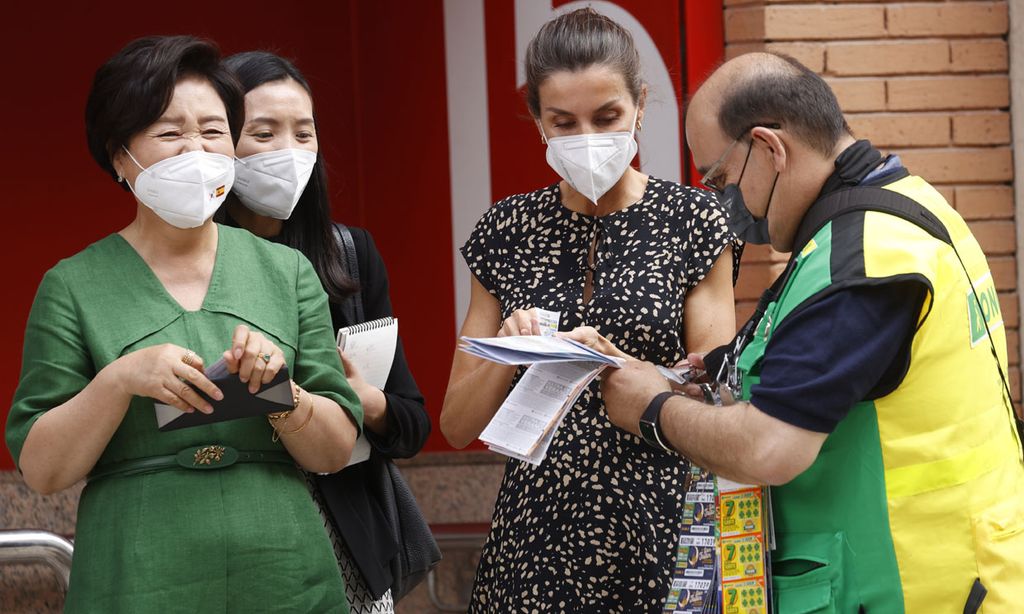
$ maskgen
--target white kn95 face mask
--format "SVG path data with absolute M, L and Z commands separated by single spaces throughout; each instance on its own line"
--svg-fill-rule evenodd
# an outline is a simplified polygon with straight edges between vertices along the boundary
M 289 218 L 309 181 L 317 159 L 317 154 L 309 150 L 289 148 L 250 155 L 244 158 L 235 160 L 235 175 L 234 192 L 244 206 L 258 214 L 282 220 Z
M 631 130 L 627 132 L 594 133 L 548 138 L 544 136 L 547 143 L 546 160 L 553 170 L 575 189 L 582 194 L 596 206 L 598 199 L 610 190 L 622 177 L 638 150 L 638 146 L 634 136 L 636 121 L 635 115 Z
M 189 152 L 164 159 L 144 169 L 125 147 L 125 151 L 142 172 L 135 178 L 135 185 L 129 185 L 136 197 L 167 223 L 182 229 L 199 227 L 214 214 L 223 202 L 234 181 L 234 166 L 232 157 L 200 150 Z

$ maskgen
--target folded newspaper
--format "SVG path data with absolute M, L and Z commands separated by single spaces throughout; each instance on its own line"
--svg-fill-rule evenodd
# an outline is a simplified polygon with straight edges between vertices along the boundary
M 588 384 L 606 367 L 620 368 L 625 360 L 603 354 L 573 340 L 551 336 L 510 336 L 490 338 L 462 338 L 461 350 L 478 357 L 504 365 L 530 365 L 479 437 L 493 451 L 537 465 L 545 458 L 549 445 L 564 417 Z

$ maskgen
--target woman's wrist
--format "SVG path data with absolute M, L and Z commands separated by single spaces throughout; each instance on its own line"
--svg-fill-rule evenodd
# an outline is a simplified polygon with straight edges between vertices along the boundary
M 382 390 L 367 384 L 356 391 L 363 409 L 363 426 L 378 435 L 386 435 L 388 430 L 387 411 L 387 398 Z
M 126 404 L 130 402 L 133 395 L 129 389 L 128 379 L 131 367 L 129 354 L 119 357 L 101 369 L 93 379 L 92 383 L 124 400 Z
M 280 421 L 282 422 L 288 418 L 294 410 L 298 409 L 300 403 L 302 390 L 294 380 L 289 380 L 292 394 L 292 409 L 275 412 L 267 414 L 267 418 L 274 424 Z
M 274 432 L 272 438 L 273 442 L 279 440 L 281 436 L 296 434 L 306 428 L 312 419 L 315 408 L 315 402 L 312 395 L 292 382 L 294 394 L 293 398 L 294 406 L 292 410 L 268 414 L 267 418 Z

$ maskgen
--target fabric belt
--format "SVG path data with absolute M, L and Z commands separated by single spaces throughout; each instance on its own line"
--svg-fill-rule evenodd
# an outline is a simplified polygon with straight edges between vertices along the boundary
M 86 479 L 90 482 L 107 477 L 122 477 L 145 474 L 174 469 L 183 469 L 204 471 L 222 469 L 238 463 L 277 463 L 295 465 L 295 460 L 285 451 L 263 450 L 245 451 L 222 445 L 212 444 L 186 448 L 173 455 L 147 457 L 96 466 Z

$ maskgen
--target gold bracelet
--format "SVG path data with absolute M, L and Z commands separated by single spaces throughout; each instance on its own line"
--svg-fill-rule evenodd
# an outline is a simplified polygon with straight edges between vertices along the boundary
M 281 433 L 288 435 L 297 433 L 304 429 L 311 421 L 312 418 L 315 411 L 315 404 L 309 393 L 303 390 L 302 392 L 306 394 L 309 400 L 309 412 L 307 417 L 301 425 L 294 430 Z
M 293 411 L 298 408 L 302 390 L 298 385 L 293 382 L 292 383 L 294 389 L 293 394 L 293 406 L 292 410 L 287 410 L 278 412 L 274 412 L 266 415 L 272 426 L 275 426 L 276 422 L 280 420 L 286 421 Z
M 309 400 L 309 413 L 303 423 L 295 429 L 290 431 L 279 431 L 273 423 L 274 433 L 271 440 L 275 442 L 279 440 L 281 435 L 289 435 L 297 433 L 303 430 L 311 422 L 315 409 L 315 404 L 311 397 Z M 301 399 L 301 393 L 306 391 L 300 391 L 300 401 Z M 309 393 L 305 393 L 310 397 Z

